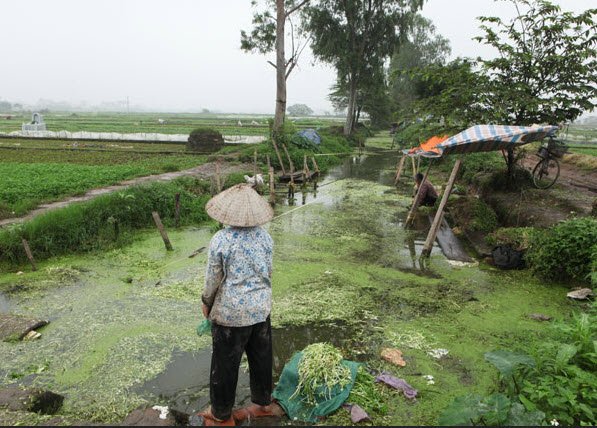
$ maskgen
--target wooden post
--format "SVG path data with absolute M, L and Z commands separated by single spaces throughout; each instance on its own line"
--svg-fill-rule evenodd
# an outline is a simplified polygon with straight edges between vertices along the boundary
M 320 170 L 314 156 L 312 157 L 312 161 L 314 169 L 315 172 L 318 173 L 320 172 Z
M 415 161 L 414 157 L 410 157 L 412 166 L 412 170 L 413 180 L 417 173 Z
M 254 152 L 253 169 L 253 177 L 256 177 L 257 173 L 257 151 L 255 148 Z
M 271 163 L 269 155 L 266 155 L 267 161 L 268 173 L 271 167 Z
M 35 271 L 37 270 L 36 264 L 31 251 L 27 240 L 23 238 L 22 241 L 23 246 L 25 250 L 25 252 L 32 266 L 32 270 Z
M 294 186 L 294 166 L 292 160 L 289 155 L 286 145 L 283 144 L 282 146 L 289 162 L 290 168 L 290 181 Z
M 412 205 L 405 222 L 405 227 L 408 227 L 410 224 L 414 219 L 415 213 L 418 207 L 417 202 L 418 199 L 420 194 L 421 189 L 421 185 L 420 184 L 415 195 Z M 421 184 L 426 181 L 432 164 L 432 161 L 430 160 L 428 167 L 424 176 Z
M 179 225 L 180 211 L 180 193 L 176 193 L 175 196 L 175 227 L 179 228 L 178 227 Z
M 285 169 L 276 141 L 276 137 L 273 132 L 271 137 L 273 146 L 274 146 L 275 152 L 280 163 L 281 168 L 283 176 L 284 175 L 286 175 Z
M 269 170 L 269 190 L 270 194 L 269 199 L 269 203 L 273 206 L 275 205 L 276 201 L 275 195 L 274 174 L 274 169 L 270 165 Z
M 395 187 L 399 182 L 404 166 L 405 162 L 406 156 L 403 155 L 399 160 L 399 161 L 397 165 L 397 169 L 394 183 Z
M 216 189 L 216 193 L 220 193 L 221 192 L 222 182 L 221 184 L 220 169 L 220 161 L 219 158 L 216 162 L 215 171 Z
M 432 224 L 425 242 L 422 252 L 422 257 L 429 257 L 438 231 L 443 217 L 443 213 L 454 184 L 458 172 L 462 163 L 462 159 L 457 159 L 445 189 L 439 206 Z
M 165 246 L 168 251 L 172 251 L 174 249 L 173 248 L 167 234 L 165 229 L 161 221 L 160 217 L 158 213 L 154 211 L 152 214 L 155 223 L 161 235 L 164 242 Z
M 304 155 L 303 170 L 303 183 L 306 183 L 307 179 L 310 175 L 310 173 L 307 162 L 307 157 L 308 156 Z

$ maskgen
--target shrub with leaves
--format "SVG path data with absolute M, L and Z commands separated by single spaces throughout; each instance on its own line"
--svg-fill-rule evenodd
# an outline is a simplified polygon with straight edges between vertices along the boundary
M 197 151 L 214 151 L 220 149 L 224 143 L 223 135 L 217 130 L 212 128 L 202 127 L 204 128 L 197 128 L 190 133 L 187 144 L 187 149 Z
M 588 282 L 591 278 L 595 278 L 595 271 L 596 265 L 594 256 L 597 252 L 597 219 L 586 217 L 565 221 L 541 233 L 536 233 L 532 240 L 529 250 L 526 255 L 526 259 L 533 271 L 540 277 L 547 280 L 557 280 L 564 281 L 569 280 L 584 281 Z

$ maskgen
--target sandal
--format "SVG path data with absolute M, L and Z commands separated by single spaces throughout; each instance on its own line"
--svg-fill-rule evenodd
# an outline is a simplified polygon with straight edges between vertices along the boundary
M 257 418 L 262 417 L 282 417 L 285 413 L 284 411 L 277 403 L 273 402 L 267 406 L 261 406 L 254 404 L 244 408 L 238 409 L 234 411 L 232 416 L 237 423 L 249 419 Z
M 228 420 L 220 420 L 214 417 L 212 413 L 211 414 L 211 409 L 209 409 L 199 413 L 196 415 L 198 419 L 202 419 L 196 421 L 198 425 L 203 426 L 235 426 L 235 420 L 232 415 Z

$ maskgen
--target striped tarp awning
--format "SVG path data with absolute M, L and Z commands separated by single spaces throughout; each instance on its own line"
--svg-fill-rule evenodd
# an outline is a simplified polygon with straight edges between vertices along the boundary
M 497 125 L 477 125 L 467 129 L 464 131 L 438 143 L 435 147 L 418 147 L 402 151 L 407 155 L 412 156 L 435 157 L 441 157 L 445 155 L 471 153 L 508 149 L 514 146 L 518 146 L 542 139 L 558 130 L 557 126 L 545 125 L 547 126 L 519 126 Z

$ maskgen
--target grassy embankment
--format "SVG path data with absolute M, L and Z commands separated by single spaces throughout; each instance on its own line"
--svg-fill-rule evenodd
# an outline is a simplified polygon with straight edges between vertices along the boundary
M 152 225 L 151 211 L 158 211 L 167 225 L 173 223 L 175 193 L 181 193 L 183 223 L 196 224 L 206 219 L 204 205 L 209 196 L 209 183 L 182 179 L 170 184 L 156 183 L 146 186 L 133 187 L 123 191 L 102 196 L 88 202 L 76 204 L 41 215 L 23 224 L 0 230 L 0 261 L 13 263 L 23 261 L 24 255 L 21 245 L 21 238 L 28 239 L 36 257 L 40 259 L 74 251 L 84 251 L 116 245 L 127 236 L 127 232 Z M 33 151 L 28 159 L 32 163 L 20 162 L 10 162 L 0 163 L 0 171 L 5 177 L 0 183 L 0 196 L 4 202 L 4 210 L 11 214 L 17 210 L 26 211 L 41 202 L 81 193 L 91 188 L 115 183 L 124 179 L 152 173 L 164 168 L 168 170 L 196 165 L 205 157 L 152 155 L 146 154 L 139 155 L 133 160 L 131 154 L 122 153 Z M 254 150 L 258 151 L 263 173 L 265 156 L 269 154 L 273 164 L 278 165 L 270 142 L 247 147 L 227 147 L 220 152 L 221 156 L 231 156 L 244 161 L 252 161 Z M 344 153 L 352 149 L 343 137 L 324 136 L 322 144 L 316 151 L 331 155 L 320 157 L 319 166 L 323 171 L 340 159 L 333 153 Z M 302 165 L 303 154 L 314 155 L 313 149 L 302 149 L 289 144 L 289 150 L 296 165 Z M 242 181 L 242 173 L 228 176 L 227 185 Z

